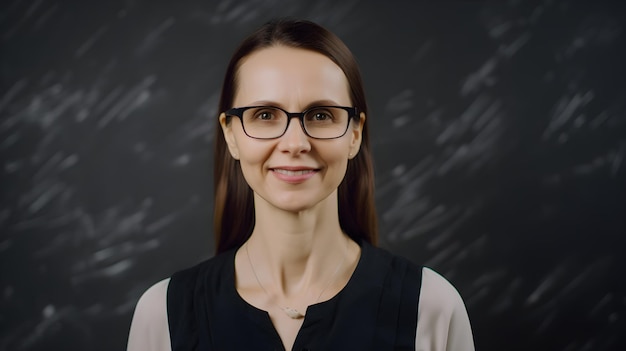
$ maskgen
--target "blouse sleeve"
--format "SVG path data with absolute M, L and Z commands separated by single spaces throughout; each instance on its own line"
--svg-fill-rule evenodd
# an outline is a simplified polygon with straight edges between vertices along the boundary
M 167 314 L 167 290 L 169 282 L 169 278 L 155 284 L 146 291 L 138 301 L 131 324 L 127 348 L 127 351 L 171 351 L 171 347 Z
M 457 290 L 443 277 L 429 268 L 423 268 L 422 283 L 419 302 L 415 350 L 420 351 L 474 351 L 474 345 L 471 327 L 465 306 Z

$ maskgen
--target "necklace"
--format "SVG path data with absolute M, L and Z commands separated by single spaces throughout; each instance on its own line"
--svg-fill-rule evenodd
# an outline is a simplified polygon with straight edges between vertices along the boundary
M 336 276 L 343 265 L 346 259 L 346 255 L 344 255 L 342 259 L 331 276 L 326 286 L 322 289 L 314 303 L 318 302 L 322 295 L 335 279 Z M 283 312 L 293 319 L 302 319 L 305 315 L 294 308 L 287 306 L 282 306 L 276 303 L 275 303 Z M 271 299 L 270 295 L 263 285 L 261 283 L 256 272 L 253 264 L 250 258 L 248 247 L 248 242 L 246 242 L 245 247 L 246 253 L 250 266 L 258 284 L 262 289 L 265 293 Z M 346 249 L 348 246 L 348 241 L 346 241 Z

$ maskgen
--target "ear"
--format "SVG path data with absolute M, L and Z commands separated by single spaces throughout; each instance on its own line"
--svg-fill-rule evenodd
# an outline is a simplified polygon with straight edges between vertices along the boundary
M 351 132 L 350 151 L 349 155 L 349 159 L 353 159 L 359 152 L 362 140 L 362 133 L 364 125 L 366 119 L 366 115 L 361 111 L 358 124 L 353 125 Z
M 226 141 L 229 151 L 231 155 L 235 160 L 239 160 L 239 153 L 235 138 L 232 129 L 232 119 L 231 123 L 227 123 L 226 115 L 222 112 L 219 117 L 219 121 L 221 126 L 225 141 Z

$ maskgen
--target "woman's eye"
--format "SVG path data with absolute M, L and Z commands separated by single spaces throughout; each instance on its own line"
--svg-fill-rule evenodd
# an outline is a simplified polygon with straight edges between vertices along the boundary
M 312 111 L 309 115 L 308 119 L 312 121 L 329 121 L 333 120 L 333 116 L 330 112 L 326 111 Z
M 269 120 L 273 119 L 273 113 L 268 111 L 262 111 L 257 114 L 256 118 L 262 120 Z

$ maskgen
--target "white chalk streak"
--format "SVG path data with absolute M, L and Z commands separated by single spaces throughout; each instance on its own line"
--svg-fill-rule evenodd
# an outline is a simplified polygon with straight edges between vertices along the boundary
M 90 37 L 77 49 L 74 56 L 78 58 L 82 57 L 88 50 L 90 50 L 94 43 L 106 32 L 108 28 L 107 26 L 102 26 L 104 27 L 101 27 Z

